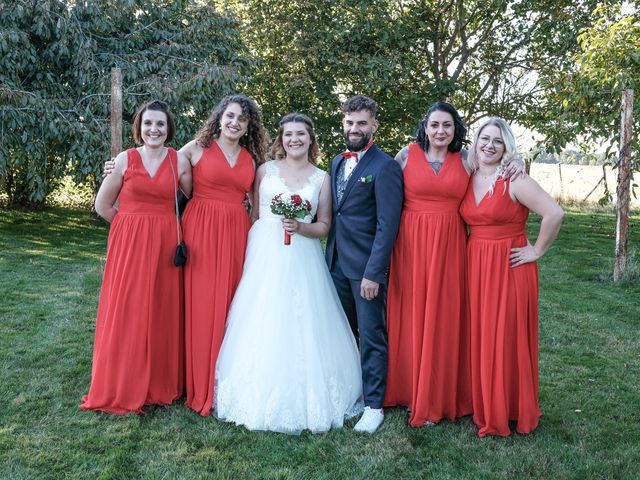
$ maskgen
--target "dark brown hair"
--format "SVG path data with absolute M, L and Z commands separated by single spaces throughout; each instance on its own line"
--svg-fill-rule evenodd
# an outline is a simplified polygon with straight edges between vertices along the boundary
M 451 142 L 447 147 L 449 152 L 459 152 L 469 142 L 465 139 L 467 130 L 463 120 L 458 112 L 452 104 L 442 101 L 438 101 L 430 107 L 425 115 L 420 122 L 416 131 L 416 141 L 426 153 L 430 143 L 425 130 L 427 124 L 432 113 L 438 111 L 442 111 L 448 113 L 452 116 L 454 123 L 454 136 Z
M 314 128 L 314 122 L 307 116 L 301 113 L 293 112 L 285 115 L 279 123 L 279 127 L 277 136 L 271 148 L 271 153 L 273 158 L 280 159 L 285 157 L 285 153 L 282 141 L 285 124 L 296 122 L 304 124 L 311 139 L 311 143 L 309 147 L 308 157 L 310 163 L 317 165 L 318 160 L 319 148 Z
M 143 145 L 144 143 L 141 136 L 141 127 L 143 114 L 148 110 L 159 111 L 165 113 L 167 120 L 167 136 L 165 143 L 171 142 L 175 137 L 176 128 L 174 120 L 167 103 L 159 100 L 154 100 L 144 104 L 138 108 L 134 117 L 132 124 L 132 132 L 134 140 L 137 145 Z
M 239 144 L 247 149 L 258 165 L 265 161 L 268 140 L 266 132 L 263 125 L 261 112 L 255 101 L 243 94 L 235 94 L 224 97 L 213 109 L 208 119 L 200 129 L 195 138 L 197 142 L 201 147 L 206 148 L 210 147 L 213 140 L 219 137 L 221 129 L 221 118 L 228 106 L 232 103 L 236 103 L 241 107 L 243 114 L 247 116 L 249 120 L 246 134 L 240 138 Z
M 365 110 L 369 112 L 372 118 L 376 117 L 378 106 L 376 102 L 372 99 L 368 97 L 360 95 L 356 95 L 348 99 L 343 103 L 342 107 L 343 113 L 348 113 L 360 111 Z

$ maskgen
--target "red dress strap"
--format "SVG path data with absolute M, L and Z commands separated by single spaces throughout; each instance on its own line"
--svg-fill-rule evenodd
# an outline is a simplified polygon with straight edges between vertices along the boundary
M 171 147 L 167 147 L 168 149 L 168 154 L 170 159 L 174 165 L 175 166 L 177 167 L 177 151 Z
M 133 169 L 137 169 L 139 162 L 143 162 L 140 154 L 137 148 L 131 148 L 126 151 L 127 153 L 128 162 L 127 169 L 131 168 Z

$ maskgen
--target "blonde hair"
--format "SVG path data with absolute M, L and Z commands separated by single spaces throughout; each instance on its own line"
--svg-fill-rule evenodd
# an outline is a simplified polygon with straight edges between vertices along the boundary
M 477 157 L 477 150 L 478 140 L 483 130 L 489 126 L 495 126 L 500 130 L 504 144 L 505 149 L 499 165 L 492 179 L 489 191 L 490 195 L 493 194 L 493 190 L 497 179 L 503 177 L 504 173 L 504 168 L 517 154 L 517 146 L 514 134 L 509 125 L 504 119 L 497 117 L 491 117 L 481 125 L 476 132 L 468 155 L 467 162 L 470 168 L 474 171 L 478 170 L 479 164 Z

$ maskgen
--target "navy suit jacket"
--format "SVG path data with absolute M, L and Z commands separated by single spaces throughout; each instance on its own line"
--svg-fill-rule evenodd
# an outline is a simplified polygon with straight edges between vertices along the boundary
M 346 161 L 340 154 L 334 158 L 331 165 L 333 208 L 332 223 L 327 242 L 326 255 L 327 264 L 331 269 L 336 252 L 340 260 L 340 265 L 345 276 L 352 280 L 360 280 L 364 278 L 386 285 L 391 254 L 398 230 L 403 200 L 403 173 L 399 164 L 391 157 L 372 145 L 355 167 L 348 181 L 340 203 L 337 201 L 335 180 L 340 163 Z

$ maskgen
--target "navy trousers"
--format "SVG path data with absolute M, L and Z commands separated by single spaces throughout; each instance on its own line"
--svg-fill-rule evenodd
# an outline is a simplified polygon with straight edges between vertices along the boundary
M 361 279 L 356 280 L 348 279 L 344 274 L 340 266 L 339 258 L 336 251 L 330 271 L 339 297 L 355 337 L 360 349 L 364 400 L 366 406 L 373 408 L 382 408 L 386 386 L 388 354 L 386 323 L 386 287 L 381 284 L 378 295 L 372 300 L 366 300 L 360 296 Z

